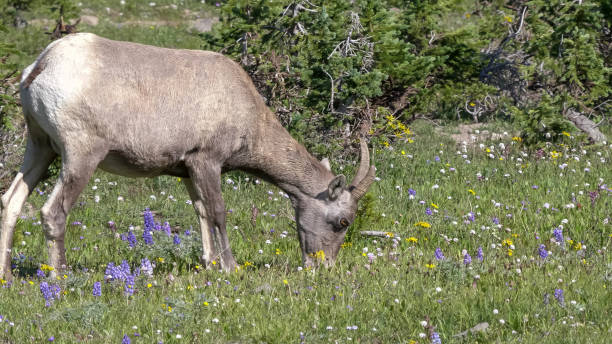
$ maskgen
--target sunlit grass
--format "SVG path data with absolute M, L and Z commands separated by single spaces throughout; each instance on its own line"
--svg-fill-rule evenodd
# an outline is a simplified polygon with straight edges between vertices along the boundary
M 56 342 L 120 342 L 126 333 L 133 342 L 335 342 L 429 342 L 431 333 L 438 332 L 443 342 L 578 342 L 605 343 L 609 335 L 610 233 L 609 146 L 583 147 L 567 144 L 529 152 L 508 135 L 495 142 L 479 141 L 462 147 L 422 122 L 412 127 L 414 143 L 392 143 L 389 148 L 374 146 L 378 180 L 371 189 L 368 214 L 340 253 L 337 265 L 329 270 L 302 269 L 291 203 L 274 187 L 241 173 L 226 174 L 222 181 L 228 214 L 228 230 L 234 253 L 242 269 L 230 274 L 203 270 L 186 248 L 198 246 L 197 221 L 182 184 L 176 178 L 126 179 L 103 173 L 96 174 L 69 217 L 67 238 L 68 260 L 73 270 L 48 284 L 59 284 L 63 293 L 46 308 L 36 271 L 46 261 L 39 215 L 20 219 L 15 237 L 15 281 L 0 290 L 0 339 L 16 342 L 42 342 L 53 336 Z M 105 281 L 104 271 L 110 261 L 118 264 L 125 258 L 135 269 L 144 255 L 156 264 L 153 277 L 138 276 L 133 296 L 126 296 L 122 282 Z M 163 232 L 156 232 L 152 248 L 142 243 L 142 211 L 148 206 L 156 215 L 156 222 L 168 221 L 182 239 L 177 247 Z M 39 209 L 53 186 L 48 182 L 28 199 L 34 209 Z M 139 243 L 133 250 L 119 237 L 132 227 Z M 377 238 L 360 236 L 359 230 L 389 231 L 391 238 Z M 452 337 L 485 321 L 489 329 L 462 337 Z M 564 242 L 553 241 L 553 229 L 563 226 Z M 95 281 L 102 281 L 102 296 L 93 297 L 92 288 Z M 563 304 L 554 297 L 556 288 L 564 290 Z M 251 222 L 252 206 L 260 210 L 254 226 Z M 445 258 L 437 261 L 433 253 L 439 247 Z M 541 258 L 538 248 L 544 244 L 548 257 Z M 471 264 L 466 264 L 465 252 L 471 256 Z M 352 176 L 350 165 L 343 172 Z M 480 246 L 484 260 L 477 257 Z M 114 221 L 115 232 L 107 222 Z M 562 153 L 554 159 L 552 151 Z

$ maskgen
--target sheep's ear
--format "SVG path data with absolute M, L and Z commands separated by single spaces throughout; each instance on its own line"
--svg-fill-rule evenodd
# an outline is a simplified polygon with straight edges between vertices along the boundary
M 345 190 L 346 186 L 346 178 L 343 174 L 336 176 L 330 183 L 328 187 L 328 195 L 330 200 L 336 200 L 342 193 Z
M 331 168 L 330 163 L 328 158 L 325 158 L 321 160 L 321 164 L 329 171 L 331 171 Z

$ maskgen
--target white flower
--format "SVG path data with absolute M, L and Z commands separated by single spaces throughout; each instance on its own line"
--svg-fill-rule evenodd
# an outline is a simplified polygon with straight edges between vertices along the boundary
M 499 313 L 498 309 L 494 309 L 493 312 L 493 314 L 497 315 Z
M 176 338 L 179 339 L 183 338 L 182 337 L 182 335 L 178 334 L 176 334 Z
M 419 333 L 419 337 L 422 338 L 426 338 L 426 334 L 424 333 Z
M 219 319 L 217 318 L 213 318 L 212 321 L 214 323 L 219 323 Z
M 428 323 L 428 322 L 424 320 L 420 322 L 421 326 L 426 327 Z
M 499 319 L 499 323 L 503 325 L 505 324 L 505 320 L 503 319 Z

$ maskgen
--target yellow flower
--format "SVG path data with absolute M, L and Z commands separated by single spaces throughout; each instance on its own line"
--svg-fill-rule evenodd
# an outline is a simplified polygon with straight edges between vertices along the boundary
M 195 265 L 195 269 L 199 269 L 198 270 L 201 268 L 200 265 Z
M 390 232 L 385 232 L 385 236 L 387 237 L 391 237 L 390 238 L 394 236 L 394 233 Z
M 470 13 L 466 13 L 465 16 L 466 19 L 468 19 L 472 16 L 471 15 Z M 413 340 L 412 342 L 414 342 Z
M 565 131 L 564 132 L 563 130 L 562 135 L 569 137 L 571 136 L 571 134 Z
M 204 301 L 203 304 L 204 306 L 208 306 L 210 304 L 208 302 Z
M 177 182 L 181 182 L 182 179 L 179 177 L 177 178 Z
M 430 228 L 431 226 L 432 225 L 427 222 L 422 221 L 415 223 L 414 227 L 415 226 L 419 226 L 425 228 Z
M 414 237 L 412 237 L 404 239 L 408 242 L 410 242 L 417 243 L 418 241 L 418 239 Z
M 513 245 L 513 243 L 511 239 L 506 239 L 502 241 L 502 245 L 505 246 L 509 246 Z
M 512 256 L 513 254 L 513 250 L 512 249 L 508 249 L 508 256 Z
M 562 156 L 562 153 L 560 152 L 554 151 L 553 150 L 550 154 L 553 159 L 556 159 Z
M 342 248 L 351 247 L 352 245 L 352 243 L 350 242 L 346 242 L 341 245 Z
M 187 290 L 192 290 L 195 288 L 193 286 L 189 285 L 187 286 Z
M 508 16 L 505 16 L 504 18 L 507 22 L 512 23 L 513 21 L 512 17 Z
M 277 248 L 275 251 L 275 254 L 278 255 L 282 254 L 282 251 L 281 250 Z
M 475 195 L 476 194 L 474 190 L 470 189 L 468 189 L 468 193 L 469 192 L 473 195 Z
M 3 285 L 7 283 L 7 281 L 3 279 L 0 279 L 0 285 Z
M 408 143 L 412 143 L 415 141 L 413 139 L 409 138 L 408 139 Z
M 147 288 L 151 288 L 152 286 L 151 282 L 150 284 L 149 282 L 147 285 Z
M 46 264 L 41 264 L 41 265 L 40 269 L 44 271 L 53 271 L 54 269 L 53 267 Z
M 247 261 L 246 260 L 243 266 L 246 267 L 254 265 L 250 262 L 248 261 Z
M 522 138 L 517 136 L 515 136 L 511 139 L 514 141 L 518 142 L 522 142 Z
M 288 280 L 286 279 L 284 279 L 283 282 L 285 285 L 288 285 Z
M 212 262 L 213 265 L 216 265 L 217 263 L 214 259 Z
M 168 312 L 172 312 L 172 307 L 170 306 L 168 306 Z
M 426 264 L 425 266 L 430 269 L 432 269 L 436 267 L 436 265 L 432 263 L 428 263 L 430 264 Z
M 491 152 L 490 148 L 486 148 L 486 152 L 489 153 Z
M 388 141 L 384 141 L 383 144 L 385 147 L 389 147 L 389 142 Z
M 162 257 L 158 257 L 157 259 L 159 263 L 164 263 L 164 258 Z
M 313 257 L 321 261 L 323 261 L 325 258 L 325 254 L 323 250 L 320 250 L 313 254 L 312 255 Z
M 33 281 L 29 281 L 27 282 L 31 285 L 34 285 L 34 282 Z
M 432 202 L 431 205 L 433 207 L 437 209 L 439 208 L 439 206 Z
M 470 102 L 469 105 L 469 106 L 474 107 L 476 104 L 474 102 Z
M 401 153 L 403 155 L 405 155 L 406 154 L 404 150 L 402 150 Z

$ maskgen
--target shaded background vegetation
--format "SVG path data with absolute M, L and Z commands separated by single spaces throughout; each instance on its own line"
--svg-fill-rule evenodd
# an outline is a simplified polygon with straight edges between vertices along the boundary
M 67 22 L 83 14 L 106 13 L 99 25 L 79 24 L 79 30 L 98 33 L 107 37 L 172 47 L 220 51 L 238 61 L 248 71 L 265 100 L 292 134 L 318 155 L 344 158 L 354 137 L 367 135 L 381 142 L 409 138 L 405 125 L 419 117 L 442 123 L 451 121 L 484 121 L 495 119 L 514 123 L 525 144 L 534 145 L 557 140 L 565 133 L 578 134 L 576 119 L 592 121 L 591 126 L 606 127 L 612 107 L 610 100 L 611 0 L 589 1 L 501 1 L 365 0 L 343 1 L 232 0 L 204 3 L 200 1 L 160 1 L 155 7 L 146 2 L 86 1 L 1 0 L 0 87 L 0 106 L 3 182 L 19 163 L 24 140 L 24 128 L 17 94 L 19 71 L 33 60 L 50 40 L 44 31 L 52 31 L 61 11 Z M 196 12 L 219 21 L 207 32 L 190 30 L 184 22 Z M 153 22 L 149 29 L 146 18 L 165 17 L 169 22 Z M 137 27 L 128 25 L 136 19 L 144 20 L 145 24 Z M 587 130 L 584 134 L 594 141 L 598 138 Z M 178 5 L 192 9 L 176 12 Z M 151 29 L 156 31 L 154 35 L 143 32 Z

